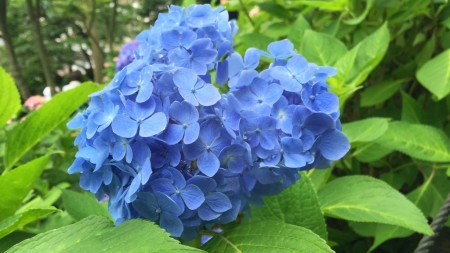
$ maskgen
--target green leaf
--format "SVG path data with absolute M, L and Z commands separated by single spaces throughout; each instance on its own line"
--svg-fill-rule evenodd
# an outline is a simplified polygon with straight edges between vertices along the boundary
M 318 169 L 316 168 L 308 171 L 308 176 L 314 186 L 317 192 L 317 190 L 324 186 L 331 176 L 333 171 L 334 167 L 331 167 L 327 169 Z
M 230 253 L 234 252 L 239 253 L 247 253 L 274 252 L 308 253 L 312 252 L 316 253 L 329 252 L 333 252 L 323 239 L 309 230 L 304 228 L 271 220 L 265 221 L 238 225 L 233 229 L 222 234 L 216 234 L 216 236 L 205 244 L 202 248 L 208 252 L 220 253 L 222 252 Z
M 391 97 L 399 90 L 401 86 L 402 80 L 387 80 L 377 84 L 369 87 L 365 89 L 361 94 L 361 107 L 366 107 L 376 105 L 382 103 Z
M 447 181 L 443 176 L 444 172 L 433 172 L 423 184 L 411 192 L 407 194 L 407 198 L 411 200 L 416 206 L 418 206 L 427 217 L 431 217 L 438 212 L 439 209 L 442 205 L 450 190 L 450 186 Z M 401 238 L 409 236 L 415 232 L 401 227 L 384 224 L 364 223 L 359 223 L 357 224 L 352 224 L 351 227 L 357 230 L 358 233 L 363 232 L 360 230 L 365 230 L 367 237 L 375 237 L 374 242 L 370 249 L 371 252 L 386 241 L 395 238 Z M 440 187 L 435 185 L 441 180 L 448 187 Z M 438 188 L 442 191 L 443 192 L 439 192 Z
M 400 226 L 406 228 L 428 235 L 432 234 L 432 230 L 427 223 L 427 221 L 419 209 L 404 196 L 383 181 L 367 176 L 358 176 L 346 176 L 333 180 L 319 191 L 319 198 L 323 212 L 330 217 L 334 217 L 351 221 L 364 222 L 373 222 Z
M 64 207 L 67 212 L 74 218 L 77 220 L 81 220 L 87 217 L 92 215 L 96 215 L 106 217 L 111 219 L 106 207 L 98 202 L 94 196 L 87 192 L 81 193 L 69 190 L 64 190 L 62 196 Z
M 49 156 L 43 156 L 18 167 L 11 171 L 7 172 L 0 177 L 0 220 L 1 220 L 15 213 L 15 212 L 20 206 L 23 200 L 27 195 L 32 188 L 33 182 L 38 178 L 39 178 L 47 163 L 49 159 Z
M 360 42 L 358 44 L 339 59 L 334 66 L 336 67 L 338 72 L 335 77 L 330 78 L 329 82 L 333 89 L 339 96 L 349 92 L 354 92 L 357 86 L 366 80 L 367 77 L 383 58 L 389 45 L 390 37 L 389 31 L 386 22 L 380 28 Z
M 7 253 L 34 252 L 70 253 L 87 252 L 107 252 L 112 253 L 131 252 L 203 252 L 200 250 L 182 245 L 177 241 L 169 237 L 169 234 L 152 222 L 136 219 L 127 221 L 116 227 L 113 224 L 110 220 L 104 217 L 92 216 L 74 224 L 39 234 L 32 238 L 25 240 L 9 249 Z
M 352 68 L 349 74 L 346 78 L 346 83 L 349 85 L 354 87 L 362 83 L 383 58 L 387 50 L 390 40 L 390 36 L 388 28 L 387 23 L 384 23 L 380 28 L 360 42 L 358 43 L 357 50 L 357 55 Z
M 389 119 L 387 118 L 378 118 L 374 117 L 348 123 L 342 125 L 343 129 L 343 132 L 347 137 L 351 143 L 358 142 L 369 142 L 377 139 L 387 131 Z
M 342 21 L 346 24 L 351 25 L 356 25 L 362 22 L 367 16 L 369 12 L 373 6 L 375 2 L 375 0 L 367 0 L 365 8 L 363 12 L 360 16 L 350 19 Z
M 401 120 L 406 122 L 415 123 L 421 123 L 422 119 L 423 111 L 422 107 L 419 105 L 417 101 L 406 93 L 402 91 L 401 93 L 402 99 L 402 103 Z
M 16 214 L 0 221 L 0 239 L 30 223 L 42 218 L 43 218 L 57 210 L 56 208 L 46 208 L 44 209 L 30 209 L 22 213 Z
M 89 82 L 87 82 L 73 89 L 58 94 L 40 108 L 32 113 L 9 133 L 6 144 L 6 150 L 4 160 L 5 167 L 9 169 L 27 152 L 52 130 L 69 118 L 72 113 L 84 103 L 88 99 L 88 95 L 102 88 L 102 86 Z
M 281 5 L 277 4 L 273 2 L 261 2 L 263 3 L 258 3 L 257 6 L 259 6 L 261 10 L 271 14 L 271 16 L 276 17 L 283 19 L 289 18 L 290 14 L 289 10 L 288 10 Z
M 404 153 L 414 158 L 426 161 L 437 162 L 450 162 L 450 141 L 446 134 L 439 129 L 430 126 L 417 124 L 413 124 L 401 121 L 399 122 L 391 122 L 387 132 L 379 138 L 376 142 L 381 145 Z
M 431 37 L 432 38 L 428 38 L 426 43 L 420 52 L 418 52 L 415 58 L 416 63 L 417 61 L 417 66 L 421 66 L 431 58 L 435 50 L 436 46 L 436 37 L 434 33 Z
M 393 149 L 385 147 L 376 143 L 377 142 L 371 142 L 369 143 L 365 143 L 356 147 L 356 148 L 352 155 L 354 156 L 360 161 L 368 163 L 376 161 L 380 159 L 394 151 Z
M 299 14 L 296 20 L 290 27 L 288 35 L 288 39 L 294 44 L 295 48 L 299 48 L 303 40 L 304 34 L 306 30 L 310 30 L 311 28 L 308 22 L 304 17 L 303 15 Z
M 427 62 L 420 68 L 416 74 L 416 77 L 420 83 L 440 100 L 446 96 L 450 93 L 450 48 L 438 55 Z
M 0 123 L 0 127 L 3 127 L 9 119 L 10 119 L 19 111 L 21 107 L 21 103 L 19 94 L 12 78 L 4 69 L 0 67 Z
M 314 7 L 316 7 L 323 10 L 332 11 L 343 11 L 349 8 L 349 0 L 297 0 L 295 1 L 289 1 L 294 4 L 299 5 L 304 5 Z
M 312 183 L 306 173 L 301 173 L 301 179 L 278 195 L 271 197 L 269 197 L 264 200 L 265 204 L 264 206 L 252 208 L 252 215 L 251 222 L 258 220 L 277 220 L 289 224 L 300 226 L 309 229 L 327 241 L 327 233 L 325 221 L 321 211 L 316 192 Z
M 313 62 L 319 65 L 331 66 L 347 52 L 347 48 L 342 42 L 335 38 L 331 36 L 326 34 L 320 33 L 310 30 L 306 30 L 301 44 L 300 45 L 299 51 L 308 61 Z

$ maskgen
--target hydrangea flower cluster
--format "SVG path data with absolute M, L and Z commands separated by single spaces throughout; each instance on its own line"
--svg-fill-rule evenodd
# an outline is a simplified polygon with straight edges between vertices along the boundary
M 124 44 L 120 50 L 117 58 L 116 67 L 116 72 L 120 71 L 121 70 L 135 59 L 134 54 L 135 50 L 137 49 L 139 45 L 139 41 L 135 40 L 134 40 Z
M 332 161 L 342 158 L 349 149 L 348 139 L 341 132 L 337 97 L 328 91 L 326 80 L 335 70 L 310 63 L 294 51 L 292 43 L 287 40 L 270 43 L 267 52 L 249 48 L 243 57 L 232 49 L 232 38 L 238 27 L 228 20 L 228 13 L 222 8 L 213 9 L 208 5 L 194 5 L 185 9 L 171 5 L 168 14 L 160 14 L 154 26 L 138 35 L 139 46 L 135 53 L 135 60 L 120 71 L 105 89 L 92 95 L 89 108 L 69 122 L 69 128 L 82 128 L 74 143 L 80 147 L 75 160 L 69 169 L 70 173 L 81 172 L 80 185 L 102 199 L 106 194 L 109 198 L 109 210 L 117 224 L 132 218 L 146 218 L 157 223 L 175 237 L 192 238 L 200 228 L 234 221 L 240 212 L 249 211 L 249 204 L 263 204 L 261 197 L 276 194 L 299 179 L 298 171 L 329 166 Z M 212 75 L 218 84 L 227 84 L 230 91 L 222 96 L 212 82 Z M 261 56 L 273 62 L 268 66 L 260 66 Z

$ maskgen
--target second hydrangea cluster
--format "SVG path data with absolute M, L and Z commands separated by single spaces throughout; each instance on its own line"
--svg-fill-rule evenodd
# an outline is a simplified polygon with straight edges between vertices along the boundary
M 334 69 L 311 64 L 294 51 L 292 43 L 287 40 L 271 43 L 266 52 L 251 48 L 242 56 L 232 50 L 232 38 L 237 29 L 234 23 L 228 21 L 228 13 L 222 8 L 213 9 L 208 5 L 194 5 L 185 9 L 171 5 L 168 14 L 160 14 L 154 26 L 137 37 L 139 45 L 134 54 L 135 60 L 118 72 L 110 84 L 103 91 L 93 94 L 89 108 L 69 123 L 70 128 L 82 128 L 76 140 L 79 150 L 69 173 L 81 172 L 81 187 L 96 194 L 99 199 L 109 196 L 109 212 L 117 223 L 139 217 L 154 221 L 174 236 L 189 239 L 195 236 L 200 228 L 234 221 L 240 212 L 249 211 L 249 204 L 263 204 L 261 197 L 276 194 L 299 179 L 298 171 L 314 168 L 326 168 L 334 160 L 341 159 L 349 149 L 348 139 L 342 134 L 339 119 L 338 98 L 327 90 L 326 78 L 334 74 Z M 222 95 L 213 83 L 227 85 L 230 91 Z

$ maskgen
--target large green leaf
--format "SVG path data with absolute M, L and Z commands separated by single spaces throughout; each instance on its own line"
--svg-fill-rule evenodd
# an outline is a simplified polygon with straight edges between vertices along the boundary
M 308 22 L 304 17 L 303 15 L 299 14 L 295 22 L 290 26 L 288 36 L 287 36 L 290 41 L 294 44 L 295 48 L 299 48 L 303 39 L 305 31 L 311 29 L 311 28 Z
M 28 151 L 53 129 L 69 118 L 72 113 L 84 103 L 88 99 L 88 95 L 102 88 L 102 86 L 89 82 L 87 82 L 75 88 L 59 94 L 54 97 L 40 108 L 32 113 L 22 122 L 10 132 L 7 139 L 4 163 L 6 168 L 10 168 Z
M 441 53 L 424 64 L 418 71 L 416 75 L 417 78 L 422 85 L 432 93 L 439 99 L 442 99 L 450 93 L 450 49 L 448 49 Z
M 450 190 L 450 186 L 445 178 L 444 172 L 438 173 L 433 172 L 423 184 L 405 196 L 415 204 L 415 205 L 419 207 L 426 216 L 433 217 L 438 211 Z M 386 224 L 362 223 L 350 224 L 356 231 L 364 236 L 370 237 L 374 237 L 374 242 L 370 249 L 372 251 L 386 241 L 393 238 L 401 238 L 409 236 L 415 232 L 401 227 Z M 435 186 L 440 180 L 448 187 L 441 187 Z
M 39 178 L 47 163 L 50 156 L 44 156 L 31 161 L 25 164 L 20 166 L 13 170 L 5 173 L 4 175 L 0 176 L 0 220 L 1 220 L 15 213 L 15 212 L 20 206 L 23 200 L 31 189 L 34 181 Z
M 0 239 L 13 232 L 16 230 L 21 228 L 27 224 L 33 222 L 46 216 L 58 210 L 54 208 L 46 208 L 44 209 L 30 209 L 22 213 L 16 214 L 0 221 Z
M 86 253 L 105 252 L 116 253 L 129 252 L 198 252 L 203 252 L 200 250 L 182 245 L 177 241 L 169 237 L 169 234 L 152 222 L 141 220 L 129 220 L 118 226 L 114 227 L 113 223 L 105 217 L 91 216 L 74 224 L 39 234 L 32 238 L 25 240 L 9 249 L 7 253 L 20 252 L 38 252 L 57 253 L 61 252 L 68 253 L 75 253 L 82 252 Z
M 20 97 L 16 87 L 12 78 L 7 73 L 4 69 L 0 67 L 0 123 L 0 127 L 4 126 L 8 120 L 12 118 L 17 112 L 21 107 Z
M 105 217 L 110 218 L 110 216 L 106 207 L 98 202 L 94 196 L 89 193 L 85 192 L 86 193 L 81 193 L 69 190 L 64 190 L 62 196 L 64 207 L 65 209 L 71 216 L 77 220 L 81 220 L 87 217 L 92 215 L 96 215 Z
M 371 222 L 401 226 L 424 234 L 432 234 L 432 231 L 421 211 L 404 196 L 386 183 L 382 181 L 371 177 L 370 176 L 348 176 L 339 178 L 332 181 L 319 191 L 319 198 L 322 210 L 326 215 L 351 221 L 364 222 Z
M 366 107 L 376 105 L 381 103 L 387 100 L 399 90 L 401 86 L 402 80 L 387 80 L 377 84 L 369 87 L 364 90 L 361 94 L 361 107 Z
M 377 118 L 369 118 L 344 124 L 343 125 L 343 131 L 351 143 L 358 142 L 369 142 L 374 140 L 378 138 L 386 132 L 388 128 L 389 119 L 385 118 Z
M 206 243 L 203 247 L 207 252 L 214 253 L 243 253 L 278 252 L 283 253 L 287 252 L 296 253 L 312 253 L 333 252 L 323 239 L 309 230 L 298 226 L 283 223 L 271 220 L 265 221 L 238 225 L 233 229 L 222 234 L 218 234 L 212 239 Z
M 325 221 L 320 208 L 316 191 L 315 191 L 314 186 L 306 173 L 301 173 L 301 179 L 277 196 L 266 198 L 264 206 L 252 208 L 252 216 L 251 221 L 260 220 L 278 220 L 282 222 L 299 226 L 304 227 L 311 230 L 327 241 L 327 233 Z
M 388 28 L 387 23 L 384 23 L 380 28 L 360 42 L 358 44 L 357 51 L 357 55 L 353 65 L 352 69 L 349 74 L 346 78 L 346 84 L 352 86 L 356 86 L 362 83 L 383 58 L 387 50 L 390 40 L 390 36 Z
M 401 121 L 391 122 L 387 132 L 375 141 L 379 144 L 384 146 L 404 153 L 414 158 L 427 161 L 436 162 L 450 162 L 450 141 L 444 132 L 436 128 L 430 126 L 410 123 Z
M 320 33 L 310 30 L 306 30 L 304 34 L 302 42 L 300 45 L 299 51 L 308 61 L 313 62 L 319 65 L 331 66 L 347 52 L 347 48 L 342 42 L 335 38 L 331 36 L 326 34 Z
M 390 38 L 389 30 L 385 22 L 380 28 L 360 42 L 335 63 L 338 72 L 336 76 L 329 79 L 329 81 L 334 91 L 340 95 L 348 93 L 350 91 L 354 91 L 358 85 L 365 81 L 368 76 L 383 58 L 387 50 L 389 44 Z

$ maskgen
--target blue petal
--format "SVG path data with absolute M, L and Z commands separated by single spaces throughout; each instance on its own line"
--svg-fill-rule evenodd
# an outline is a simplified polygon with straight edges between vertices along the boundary
M 184 144 L 182 149 L 186 159 L 191 160 L 195 160 L 205 152 L 206 152 L 206 148 L 202 141 L 198 139 L 198 140 L 192 143 L 192 144 L 185 145 Z
M 150 80 L 148 83 L 142 85 L 139 90 L 136 98 L 136 102 L 140 103 L 144 102 L 148 100 L 152 94 L 153 90 L 153 84 Z
M 338 97 L 334 94 L 329 92 L 323 92 L 323 93 L 316 95 L 314 102 L 318 110 L 327 113 L 337 112 L 339 109 L 339 101 Z
M 171 117 L 175 119 L 178 122 L 182 124 L 186 124 L 197 121 L 199 117 L 199 115 L 197 109 L 191 104 L 185 101 L 181 102 L 175 101 L 170 106 L 169 112 Z
M 221 213 L 218 213 L 214 211 L 207 205 L 202 205 L 198 210 L 198 214 L 199 216 L 202 220 L 207 221 L 213 220 L 219 217 L 220 217 Z
M 213 211 L 222 213 L 232 208 L 232 206 L 231 202 L 228 197 L 224 194 L 220 192 L 214 192 L 212 193 L 207 195 L 206 198 L 206 202 L 207 204 Z
M 158 192 L 154 192 L 154 194 L 157 200 L 159 207 L 164 211 L 173 215 L 178 216 L 182 214 L 182 212 L 176 202 L 166 195 L 162 193 Z
M 186 144 L 190 144 L 197 140 L 199 135 L 200 130 L 200 126 L 198 123 L 194 123 L 194 124 L 188 126 L 188 128 L 186 129 L 183 141 Z
M 184 130 L 182 126 L 177 124 L 169 124 L 164 134 L 163 138 L 166 143 L 170 145 L 173 145 L 180 142 L 181 139 L 183 138 Z
M 136 176 L 137 177 L 134 177 L 128 189 L 127 193 L 124 198 L 127 203 L 131 203 L 132 202 L 136 199 L 137 195 L 136 194 L 139 189 L 141 185 L 141 181 L 140 177 Z
M 293 43 L 286 39 L 279 41 L 273 42 L 268 45 L 268 50 L 274 58 L 281 59 L 286 58 L 291 56 L 295 53 Z
M 335 130 L 331 130 L 324 133 L 317 141 L 318 142 L 317 147 L 322 155 L 329 160 L 337 160 L 341 158 L 349 151 L 350 147 L 349 142 L 347 138 L 344 134 L 340 132 Z
M 203 87 L 200 89 L 198 89 L 194 95 L 198 101 L 198 103 L 204 106 L 210 106 L 215 104 L 220 100 L 221 96 L 217 88 L 215 87 L 211 84 L 205 83 Z
M 153 221 L 157 221 L 159 218 L 159 214 L 155 212 L 158 207 L 157 204 L 156 199 L 153 194 L 145 192 L 138 194 L 138 198 L 133 202 L 133 206 L 139 214 L 141 216 L 148 219 Z
M 192 184 L 188 184 L 181 192 L 181 196 L 184 202 L 189 209 L 194 210 L 201 206 L 205 200 L 205 198 L 203 192 L 196 186 Z
M 197 82 L 198 77 L 197 76 L 192 70 L 186 69 L 180 69 L 174 74 L 173 79 L 174 82 L 177 87 L 181 89 L 188 90 L 190 91 L 194 87 Z
M 326 131 L 327 130 L 333 128 L 335 124 L 333 119 L 327 114 L 323 113 L 313 113 L 307 117 L 304 123 L 304 127 L 308 129 L 310 131 L 315 135 L 319 135 Z
M 112 123 L 112 131 L 116 134 L 122 137 L 126 138 L 130 138 L 135 136 L 138 128 L 138 126 L 137 122 L 133 120 L 129 117 L 125 115 L 117 115 L 114 119 Z
M 153 136 L 161 132 L 166 128 L 167 122 L 167 118 L 165 114 L 160 112 L 157 112 L 147 119 L 142 122 L 140 126 L 140 128 L 139 135 L 143 137 L 148 137 Z
M 174 237 L 180 237 L 183 231 L 183 225 L 181 221 L 178 217 L 175 217 L 169 213 L 163 212 L 160 217 L 160 226 L 163 228 Z
M 119 141 L 115 143 L 112 152 L 112 156 L 114 160 L 118 161 L 122 160 L 125 156 L 126 152 L 126 148 L 124 144 L 120 141 Z
M 218 170 L 220 166 L 220 164 L 219 160 L 216 155 L 211 152 L 204 152 L 198 159 L 198 166 L 200 171 L 206 175 L 211 177 L 215 175 Z

